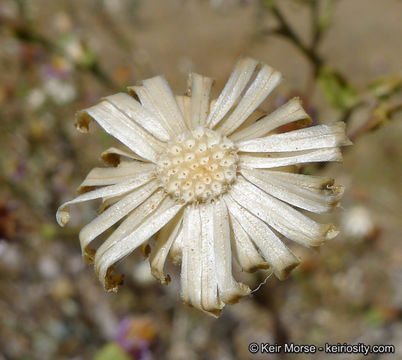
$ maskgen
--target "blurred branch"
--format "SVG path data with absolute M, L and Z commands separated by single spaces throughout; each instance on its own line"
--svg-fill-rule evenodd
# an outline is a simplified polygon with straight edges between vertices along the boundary
M 393 120 L 394 120 L 397 114 L 402 111 L 402 102 L 395 104 L 391 105 L 387 104 L 381 104 L 375 107 L 371 115 L 368 120 L 350 134 L 349 137 L 354 142 L 357 138 L 366 133 L 371 132 L 383 126 Z
M 301 38 L 287 20 L 278 5 L 280 1 L 274 0 L 260 0 L 262 5 L 276 20 L 278 24 L 275 28 L 262 30 L 261 35 L 278 35 L 283 37 L 293 44 L 309 61 L 312 67 L 312 73 L 305 92 L 308 98 L 317 82 L 321 85 L 322 90 L 329 103 L 336 109 L 340 111 L 340 121 L 348 123 L 358 109 L 363 106 L 372 108 L 371 114 L 365 123 L 348 135 L 353 142 L 364 134 L 375 130 L 392 121 L 397 113 L 401 111 L 402 103 L 392 105 L 387 101 L 402 89 L 402 78 L 393 76 L 371 83 L 365 91 L 359 92 L 350 84 L 349 80 L 336 69 L 329 65 L 318 53 L 318 47 L 331 22 L 334 6 L 337 0 L 320 1 L 316 0 L 307 0 L 303 2 L 310 8 L 311 18 L 311 41 L 309 45 L 304 43 Z M 312 167 L 316 170 L 326 167 L 329 163 L 320 163 L 309 167 L 301 166 L 300 171 L 312 171 Z
M 281 11 L 275 0 L 261 0 L 266 9 L 273 15 L 279 24 L 276 29 L 262 31 L 262 35 L 279 35 L 284 37 L 300 50 L 312 65 L 312 76 L 307 87 L 306 93 L 311 94 L 312 90 L 315 85 L 317 78 L 323 87 L 324 93 L 331 104 L 342 111 L 342 118 L 345 122 L 349 119 L 350 115 L 357 104 L 357 91 L 349 83 L 346 78 L 337 70 L 329 66 L 317 52 L 318 46 L 330 22 L 328 13 L 323 19 L 320 13 L 320 6 L 321 2 L 317 0 L 311 0 L 307 1 L 311 12 L 311 24 L 312 40 L 310 45 L 305 44 L 294 30 Z M 326 12 L 331 14 L 331 10 Z M 329 4 L 333 4 L 333 0 Z
M 319 4 L 317 0 L 311 0 L 309 3 L 311 7 L 312 27 L 312 42 L 311 47 L 312 51 L 315 51 L 322 37 L 323 31 L 322 32 L 320 27 L 319 12 Z
M 272 32 L 263 32 L 263 34 L 268 34 L 272 33 L 280 35 L 286 38 L 294 44 L 310 61 L 313 65 L 315 75 L 318 71 L 319 67 L 323 64 L 323 60 L 315 51 L 315 46 L 307 46 L 303 43 L 301 39 L 293 29 L 287 21 L 274 0 L 261 0 L 265 6 L 274 16 L 279 23 L 279 27 Z M 320 40 L 318 33 L 316 36 L 317 37 L 316 41 Z
M 0 28 L 4 27 L 13 33 L 19 41 L 40 46 L 46 51 L 51 54 L 58 54 L 67 58 L 72 61 L 77 69 L 81 71 L 86 71 L 92 74 L 97 80 L 105 85 L 105 86 L 113 88 L 119 87 L 102 69 L 97 59 L 95 57 L 92 62 L 82 63 L 75 61 L 68 56 L 62 48 L 37 32 L 25 21 L 18 21 L 18 22 L 6 19 L 2 19 L 0 23 Z

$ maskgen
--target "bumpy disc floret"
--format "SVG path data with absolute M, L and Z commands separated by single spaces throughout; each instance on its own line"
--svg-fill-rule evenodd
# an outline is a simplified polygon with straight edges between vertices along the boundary
M 167 193 L 172 197 L 187 203 L 196 202 L 206 202 L 218 197 L 228 190 L 229 185 L 235 181 L 238 158 L 234 144 L 227 138 L 212 130 L 201 127 L 199 127 L 192 131 L 182 134 L 169 144 L 167 153 L 162 155 L 158 162 L 158 172 L 160 180 Z

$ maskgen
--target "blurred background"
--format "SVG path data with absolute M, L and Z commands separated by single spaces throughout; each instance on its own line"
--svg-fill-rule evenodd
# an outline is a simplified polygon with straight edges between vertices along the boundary
M 0 359 L 72 359 L 119 360 L 266 359 L 266 354 L 249 354 L 248 343 L 255 342 L 311 344 L 339 343 L 393 344 L 397 349 L 394 355 L 371 354 L 364 359 L 402 359 L 402 203 L 401 192 L 402 164 L 402 2 L 398 0 L 248 0 L 0 0 Z M 188 72 L 193 71 L 216 78 L 214 95 L 221 90 L 237 59 L 241 55 L 252 56 L 283 72 L 284 82 L 261 107 L 270 111 L 294 96 L 300 96 L 316 124 L 344 120 L 355 146 L 344 149 L 344 164 L 302 167 L 300 172 L 332 176 L 347 189 L 341 206 L 321 221 L 332 221 L 341 227 L 341 234 L 319 249 L 307 249 L 290 244 L 303 263 L 283 283 L 272 277 L 257 291 L 236 305 L 225 308 L 220 320 L 216 320 L 181 304 L 177 278 L 167 287 L 153 279 L 141 254 L 133 254 L 120 265 L 127 278 L 117 294 L 105 294 L 91 267 L 83 264 L 78 241 L 78 230 L 96 215 L 96 203 L 72 208 L 72 220 L 66 228 L 59 228 L 55 222 L 55 211 L 62 202 L 75 197 L 75 189 L 92 167 L 101 166 L 100 153 L 116 142 L 95 126 L 88 135 L 78 133 L 74 126 L 74 112 L 94 104 L 103 96 L 120 91 L 144 78 L 164 73 L 176 94 L 185 93 Z M 298 355 L 297 359 L 362 359 L 363 355 Z M 267 274 L 237 275 L 255 289 Z M 269 359 L 293 359 L 296 355 L 270 354 Z M 178 274 L 177 268 L 169 268 L 170 274 Z

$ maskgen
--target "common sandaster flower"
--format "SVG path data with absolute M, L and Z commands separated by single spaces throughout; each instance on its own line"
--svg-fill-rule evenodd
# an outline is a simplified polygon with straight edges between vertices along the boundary
M 269 115 L 265 115 L 258 107 L 282 79 L 280 73 L 250 57 L 239 60 L 219 97 L 211 102 L 210 93 L 213 80 L 195 73 L 190 74 L 188 94 L 181 96 L 174 96 L 165 79 L 160 76 L 144 80 L 140 86 L 129 87 L 129 94 L 119 93 L 105 98 L 98 104 L 77 114 L 77 129 L 87 133 L 89 122 L 93 119 L 109 133 L 127 146 L 129 150 L 109 149 L 102 154 L 104 161 L 114 167 L 92 169 L 79 188 L 81 195 L 58 208 L 57 219 L 62 227 L 69 221 L 69 205 L 99 198 L 103 201 L 99 216 L 83 228 L 79 235 L 84 258 L 89 263 L 94 263 L 96 272 L 107 291 L 116 291 L 123 277 L 113 273 L 113 265 L 138 248 L 149 249 L 148 241 L 156 233 L 156 242 L 149 259 L 153 275 L 163 283 L 168 283 L 170 279 L 163 271 L 168 254 L 173 262 L 181 265 L 181 295 L 184 302 L 213 315 L 218 315 L 225 304 L 229 304 L 250 293 L 249 287 L 235 280 L 232 273 L 232 254 L 242 269 L 248 271 L 270 267 L 278 279 L 284 279 L 300 261 L 282 241 L 281 236 L 307 246 L 317 246 L 339 234 L 332 224 L 318 224 L 295 208 L 317 213 L 326 212 L 338 204 L 344 189 L 335 185 L 332 179 L 289 172 L 289 166 L 308 162 L 340 161 L 342 157 L 339 147 L 350 143 L 345 134 L 345 125 L 341 122 L 304 128 L 311 122 L 298 98 L 294 98 Z M 95 238 L 120 221 L 119 225 L 97 250 L 91 246 Z M 275 133 L 280 126 L 295 122 L 297 130 L 281 133 Z

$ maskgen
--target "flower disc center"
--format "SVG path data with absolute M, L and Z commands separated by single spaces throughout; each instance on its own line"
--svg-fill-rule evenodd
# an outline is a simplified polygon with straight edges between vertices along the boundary
M 227 138 L 212 130 L 201 127 L 198 127 L 191 131 L 180 135 L 174 141 L 169 143 L 167 153 L 163 154 L 158 161 L 158 172 L 160 180 L 167 193 L 174 198 L 188 203 L 193 202 L 205 202 L 216 198 L 228 190 L 228 186 L 235 181 L 238 158 L 234 143 Z

